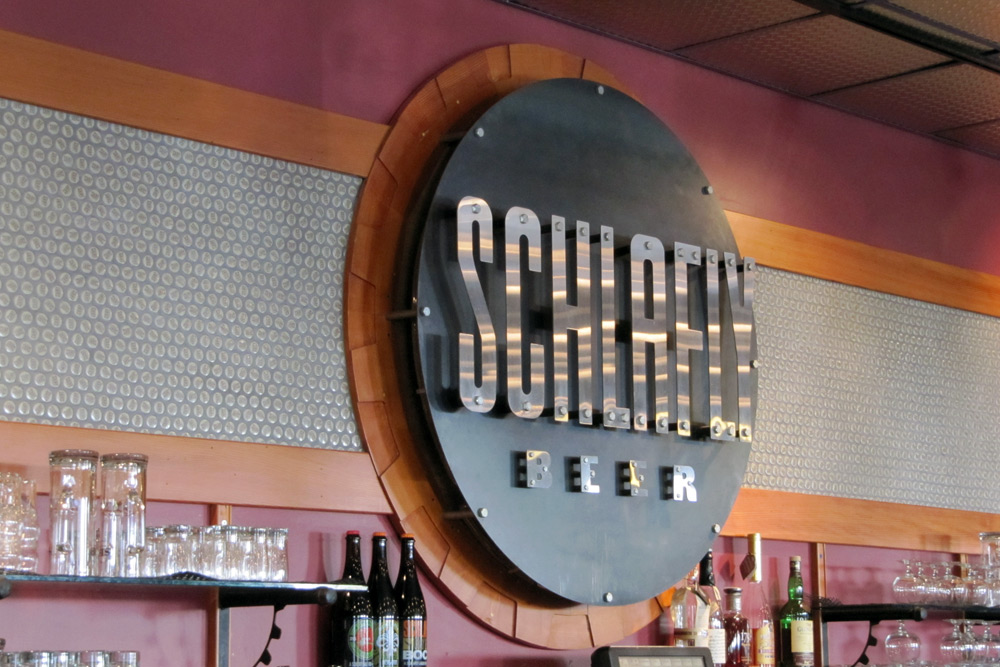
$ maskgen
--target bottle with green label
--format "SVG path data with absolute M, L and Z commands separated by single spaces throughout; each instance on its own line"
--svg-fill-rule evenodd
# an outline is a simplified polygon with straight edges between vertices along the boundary
M 369 594 L 371 599 L 372 618 L 374 634 L 374 646 L 373 663 L 374 667 L 398 667 L 399 647 L 399 620 L 396 601 L 389 575 L 386 552 L 387 548 L 387 538 L 385 532 L 375 532 L 373 536 L 372 564 L 368 579 Z
M 811 667 L 815 664 L 813 625 L 811 613 L 803 603 L 804 587 L 801 572 L 801 559 L 798 555 L 790 558 L 790 571 L 788 583 L 788 600 L 779 612 L 779 663 L 781 667 Z
M 338 593 L 332 616 L 332 664 L 345 667 L 373 667 L 374 639 L 369 594 L 365 591 L 351 591 Z M 362 565 L 360 549 L 360 533 L 356 531 L 348 531 L 346 538 L 346 556 L 342 582 L 363 585 L 365 581 Z

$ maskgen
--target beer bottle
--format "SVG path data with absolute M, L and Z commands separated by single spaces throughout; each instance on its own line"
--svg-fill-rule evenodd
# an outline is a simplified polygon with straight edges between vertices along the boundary
M 375 532 L 373 536 L 372 562 L 367 583 L 371 600 L 372 618 L 374 633 L 374 646 L 373 663 L 374 667 L 398 667 L 399 639 L 399 622 L 395 597 L 389 575 L 386 553 L 387 539 L 385 532 Z
M 763 581 L 763 555 L 761 545 L 761 537 L 759 533 L 748 534 L 748 556 L 743 563 L 747 565 L 746 571 L 741 565 L 741 572 L 745 572 L 744 577 L 744 609 L 750 625 L 753 648 L 751 654 L 753 667 L 775 667 L 775 644 L 773 614 Z
M 332 664 L 339 667 L 373 667 L 374 637 L 369 594 L 363 591 L 355 592 L 338 592 L 332 615 Z M 360 533 L 356 531 L 348 531 L 346 538 L 346 555 L 342 583 L 365 585 L 360 550 Z
M 427 626 L 426 606 L 418 579 L 415 558 L 415 538 L 410 534 L 403 534 L 402 539 L 400 564 L 394 590 L 400 622 L 400 667 L 427 667 Z
M 713 553 L 711 548 L 702 559 L 699 566 L 699 588 L 707 602 L 708 608 L 708 614 L 707 645 L 712 655 L 713 663 L 718 667 L 722 667 L 726 661 L 726 652 L 725 631 L 723 622 L 722 601 L 714 576 Z
M 814 639 L 811 613 L 803 604 L 804 587 L 801 572 L 801 557 L 792 555 L 790 562 L 790 571 L 788 583 L 788 600 L 779 612 L 779 651 L 781 667 L 814 667 Z

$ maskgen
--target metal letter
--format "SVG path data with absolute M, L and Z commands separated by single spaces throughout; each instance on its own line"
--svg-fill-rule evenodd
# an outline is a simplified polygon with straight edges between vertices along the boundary
M 628 409 L 617 406 L 617 374 L 616 335 L 617 321 L 615 291 L 614 244 L 614 232 L 612 228 L 602 225 L 600 235 L 602 332 L 601 330 L 602 350 L 603 405 L 603 423 L 606 428 L 628 428 L 631 419 Z
M 549 452 L 541 450 L 528 450 L 526 453 L 525 463 L 526 471 L 526 487 L 536 489 L 545 489 L 550 488 L 552 484 L 551 463 L 551 457 Z
M 745 258 L 742 268 L 743 278 L 741 291 L 737 262 L 735 254 L 725 252 L 725 272 L 729 298 L 729 304 L 737 355 L 737 372 L 739 411 L 739 437 L 741 441 L 752 442 L 752 411 L 750 391 L 750 372 L 751 368 L 750 351 L 754 325 L 753 310 L 756 264 L 752 258 Z
M 646 461 L 629 460 L 627 464 L 622 465 L 622 475 L 624 479 L 622 486 L 622 491 L 623 495 L 628 495 L 632 497 L 648 497 L 648 489 L 644 488 Z
M 590 224 L 577 220 L 575 238 L 576 262 L 576 305 L 569 304 L 569 280 L 567 262 L 566 227 L 564 217 L 552 216 L 552 272 L 554 375 L 554 417 L 557 422 L 568 422 L 570 413 L 569 342 L 569 330 L 577 331 L 577 363 L 578 423 L 586 425 L 593 424 L 594 379 L 592 338 L 593 328 L 591 309 L 591 259 L 589 233 Z
M 736 431 L 736 422 L 726 422 L 723 418 L 722 374 L 721 361 L 722 354 L 721 343 L 721 318 L 719 296 L 719 258 L 717 250 L 706 249 L 705 258 L 708 353 L 709 400 L 709 427 L 710 437 L 715 440 L 731 441 L 735 439 Z
M 676 332 L 677 418 L 677 430 L 679 435 L 691 437 L 691 396 L 690 375 L 692 352 L 703 350 L 703 331 L 690 329 L 688 290 L 688 265 L 698 266 L 701 262 L 700 247 L 675 242 L 675 298 Z
M 579 468 L 580 477 L 576 481 L 579 492 L 595 494 L 600 493 L 600 486 L 591 481 L 596 477 L 596 472 L 595 467 L 599 460 L 597 456 L 582 456 L 574 466 Z
M 475 318 L 480 349 L 478 366 L 476 350 L 476 335 L 459 332 L 459 391 L 463 405 L 470 411 L 485 413 L 492 409 L 496 400 L 498 375 L 496 337 L 483 290 L 476 267 L 474 244 L 474 226 L 478 224 L 479 236 L 479 261 L 493 264 L 493 226 L 492 213 L 488 205 L 482 198 L 464 197 L 459 203 L 457 211 L 457 254 L 464 281 Z
M 648 406 L 649 389 L 648 362 L 650 353 L 653 359 L 655 415 L 651 418 L 657 432 L 664 433 L 669 431 L 669 409 L 667 331 L 667 305 L 664 248 L 661 241 L 651 236 L 637 234 L 632 238 L 630 255 L 631 267 L 631 308 L 633 371 L 633 428 L 638 431 L 645 431 L 650 421 Z M 647 291 L 647 262 L 652 283 Z
M 697 491 L 694 485 L 695 477 L 695 472 L 693 468 L 689 466 L 673 466 L 666 469 L 667 486 L 666 491 L 666 499 L 680 501 L 688 500 L 690 502 L 697 502 Z
M 505 223 L 506 275 L 507 341 L 507 369 L 508 403 L 513 414 L 521 418 L 532 419 L 540 415 L 545 404 L 544 347 L 540 344 L 530 343 L 526 350 L 524 346 L 529 336 L 525 330 L 521 286 L 521 238 L 527 239 L 527 271 L 541 273 L 541 227 L 537 215 L 529 209 L 513 206 L 507 213 Z M 525 356 L 527 356 L 527 373 L 525 373 Z M 526 380 L 530 389 L 525 389 Z

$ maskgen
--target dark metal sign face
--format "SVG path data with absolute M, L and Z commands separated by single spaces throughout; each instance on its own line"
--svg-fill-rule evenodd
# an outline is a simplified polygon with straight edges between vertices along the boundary
M 618 91 L 583 80 L 561 79 L 535 83 L 505 97 L 480 117 L 450 155 L 430 201 L 415 276 L 417 362 L 429 424 L 449 481 L 473 513 L 482 536 L 535 583 L 567 599 L 586 604 L 627 604 L 651 598 L 681 579 L 708 548 L 732 507 L 746 468 L 752 438 L 756 380 L 752 307 L 755 264 L 740 258 L 730 228 L 699 167 L 673 134 L 646 108 Z

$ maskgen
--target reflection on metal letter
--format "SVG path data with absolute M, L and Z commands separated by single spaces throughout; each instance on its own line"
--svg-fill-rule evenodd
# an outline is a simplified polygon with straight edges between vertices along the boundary
M 752 258 L 744 258 L 742 288 L 740 289 L 739 273 L 735 254 L 725 252 L 725 272 L 729 304 L 736 346 L 738 394 L 739 406 L 738 412 L 739 420 L 738 434 L 741 441 L 752 442 L 752 412 L 750 390 L 750 372 L 751 368 L 750 347 L 753 335 L 753 307 L 756 265 Z
M 596 475 L 596 471 L 595 467 L 598 462 L 598 456 L 584 456 L 579 458 L 579 462 L 573 466 L 579 468 L 578 490 L 584 493 L 596 494 L 600 493 L 600 486 L 592 482 Z
M 709 390 L 709 425 L 710 437 L 715 440 L 733 441 L 736 435 L 736 423 L 723 420 L 722 374 L 721 361 L 722 354 L 721 343 L 721 317 L 719 297 L 719 256 L 717 251 L 706 248 L 705 256 L 708 364 Z
M 624 483 L 623 490 L 632 497 L 648 497 L 648 489 L 644 488 L 646 462 L 642 461 L 630 460 L 623 472 L 626 478 Z
M 690 329 L 688 287 L 688 265 L 698 266 L 701 262 L 700 248 L 692 245 L 675 242 L 675 298 L 676 332 L 677 418 L 677 429 L 679 436 L 691 436 L 691 397 L 690 374 L 692 362 L 692 352 L 703 350 L 703 331 Z
M 633 376 L 633 427 L 638 431 L 646 431 L 650 420 L 649 409 L 649 384 L 653 384 L 655 413 L 652 418 L 656 431 L 662 433 L 669 431 L 669 408 L 667 336 L 667 305 L 664 249 L 661 241 L 651 236 L 636 234 L 631 241 L 631 301 Z M 654 380 L 649 381 L 649 355 L 652 355 Z M 651 280 L 647 287 L 647 274 Z
M 551 459 L 549 452 L 541 450 L 527 450 L 525 460 L 526 468 L 526 486 L 529 488 L 538 488 L 545 489 L 550 488 L 552 484 Z
M 593 424 L 594 377 L 592 340 L 593 328 L 591 318 L 591 261 L 589 233 L 590 224 L 577 220 L 574 246 L 576 253 L 575 304 L 570 304 L 570 279 L 567 260 L 566 225 L 564 217 L 552 216 L 552 270 L 554 381 L 554 417 L 557 422 L 568 422 L 571 410 L 570 399 L 571 393 L 569 330 L 575 331 L 577 336 L 577 362 L 578 422 L 585 425 Z
M 669 500 L 697 502 L 697 491 L 694 485 L 695 477 L 695 472 L 693 468 L 689 466 L 672 466 L 666 470 L 667 483 L 666 488 L 666 496 Z
M 526 319 L 523 312 L 521 262 L 521 238 L 527 239 L 527 271 L 542 273 L 540 219 L 529 209 L 514 206 L 508 210 L 505 222 L 507 332 L 507 369 L 508 403 L 512 412 L 518 417 L 533 419 L 541 414 L 545 402 L 544 359 L 544 347 L 540 344 L 530 343 L 525 350 L 528 333 L 525 329 Z
M 459 333 L 459 391 L 463 405 L 470 411 L 486 413 L 492 409 L 496 400 L 498 375 L 497 362 L 497 344 L 495 332 L 477 270 L 474 245 L 474 226 L 478 225 L 479 237 L 479 261 L 493 264 L 493 228 L 492 213 L 487 203 L 480 198 L 464 197 L 459 203 L 457 213 L 457 243 L 458 259 L 466 289 L 474 313 L 479 341 L 479 361 L 477 365 L 476 336 L 468 333 Z
M 617 318 L 615 292 L 614 241 L 614 232 L 612 228 L 602 225 L 600 238 L 602 323 L 601 328 L 603 395 L 603 423 L 606 428 L 628 428 L 631 419 L 629 409 L 617 406 L 617 393 L 616 374 L 617 370 L 616 339 Z

